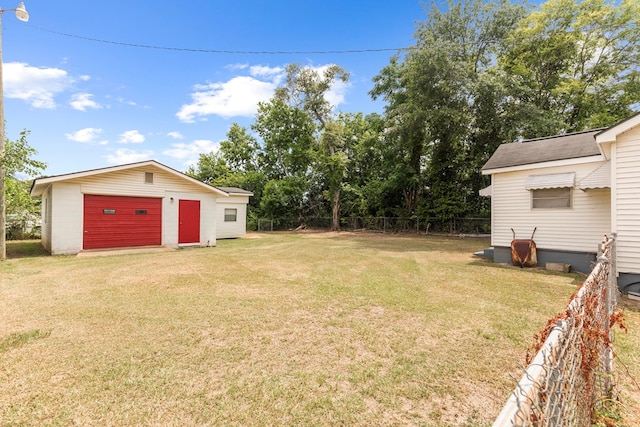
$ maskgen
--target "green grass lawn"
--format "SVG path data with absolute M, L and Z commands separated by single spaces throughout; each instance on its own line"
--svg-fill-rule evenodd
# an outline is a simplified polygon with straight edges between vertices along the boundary
M 386 426 L 393 425 L 462 426 L 489 426 L 512 390 L 534 333 L 543 327 L 547 319 L 563 309 L 583 277 L 498 266 L 470 256 L 489 244 L 485 239 L 359 234 L 273 234 L 256 235 L 245 239 L 219 241 L 217 247 L 142 254 L 95 257 L 51 257 L 39 255 L 36 248 L 15 248 L 13 257 L 0 265 L 0 425 L 227 426 Z M 621 376 L 621 395 L 627 411 L 635 411 L 633 376 L 639 373 L 638 311 L 627 310 L 628 336 L 622 336 L 620 353 L 628 373 Z

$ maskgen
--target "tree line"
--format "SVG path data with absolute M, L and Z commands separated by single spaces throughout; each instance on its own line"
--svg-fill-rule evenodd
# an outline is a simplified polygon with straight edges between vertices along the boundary
M 443 220 L 459 217 L 488 215 L 489 201 L 480 197 L 478 191 L 489 184 L 480 169 L 500 143 L 610 126 L 634 113 L 640 100 L 639 58 L 640 46 L 640 8 L 638 0 L 607 1 L 603 0 L 550 0 L 534 8 L 507 1 L 462 0 L 448 3 L 443 9 L 433 6 L 416 28 L 414 45 L 395 54 L 373 80 L 370 96 L 386 102 L 383 114 L 336 112 L 326 96 L 334 83 L 348 81 L 349 73 L 335 64 L 320 71 L 290 63 L 285 80 L 268 102 L 261 103 L 250 130 L 233 123 L 218 151 L 200 155 L 199 162 L 186 173 L 211 185 L 236 186 L 252 191 L 249 218 L 280 218 L 322 216 L 332 216 L 333 229 L 338 229 L 340 216 L 404 216 L 433 217 Z

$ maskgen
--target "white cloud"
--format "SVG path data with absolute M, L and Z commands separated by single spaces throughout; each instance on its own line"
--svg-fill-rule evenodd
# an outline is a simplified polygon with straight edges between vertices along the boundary
M 99 137 L 103 130 L 100 128 L 84 128 L 72 133 L 68 133 L 64 135 L 70 140 L 81 143 L 89 143 L 94 142 Z M 103 145 L 106 143 L 102 142 L 100 143 Z
M 91 99 L 93 96 L 92 94 L 84 93 L 79 93 L 75 94 L 71 97 L 70 105 L 75 109 L 81 111 L 85 111 L 89 108 L 98 109 L 103 107 Z
M 130 130 L 122 133 L 118 141 L 120 143 L 126 144 L 130 143 L 133 144 L 137 144 L 144 143 L 145 139 L 144 135 L 140 134 L 138 130 Z
M 273 67 L 263 66 L 257 65 L 259 66 L 251 66 L 249 69 L 250 74 L 255 77 L 275 77 L 276 82 L 280 81 L 284 76 L 284 69 L 280 67 Z
M 34 67 L 24 63 L 14 63 L 3 64 L 5 97 L 10 98 L 22 99 L 33 107 L 38 108 L 51 109 L 56 107 L 54 96 L 68 89 L 72 85 L 73 80 L 66 71 L 56 68 Z
M 330 90 L 326 93 L 325 97 L 327 100 L 334 108 L 341 104 L 345 103 L 345 96 L 347 91 L 350 86 L 349 83 L 345 83 L 341 81 L 338 81 L 333 84 Z
M 247 64 L 235 63 L 237 64 L 230 64 L 224 67 L 227 69 L 234 70 L 239 70 L 246 69 L 250 66 Z
M 105 157 L 108 163 L 114 165 L 130 163 L 138 162 L 152 159 L 154 155 L 154 152 L 150 150 L 148 151 L 139 151 L 133 150 L 126 148 L 118 148 L 114 154 L 110 154 Z
M 177 143 L 171 144 L 171 148 L 162 152 L 162 154 L 176 159 L 187 160 L 187 163 L 193 162 L 197 160 L 199 155 L 217 151 L 218 149 L 218 144 L 208 140 L 195 140 L 190 143 Z
M 190 123 L 194 122 L 196 117 L 201 117 L 211 115 L 216 115 L 226 118 L 237 116 L 251 117 L 255 115 L 258 102 L 267 101 L 273 94 L 277 85 L 270 81 L 264 81 L 248 76 L 237 76 L 226 82 L 211 83 L 206 85 L 198 85 L 194 87 L 195 92 L 191 94 L 192 103 L 183 105 L 176 115 L 180 121 Z
M 269 100 L 278 86 L 285 78 L 285 68 L 256 65 L 250 66 L 243 64 L 234 64 L 226 67 L 232 71 L 247 72 L 249 75 L 234 77 L 225 82 L 218 82 L 194 86 L 194 91 L 191 95 L 192 103 L 182 105 L 176 117 L 183 122 L 192 123 L 197 119 L 206 120 L 206 116 L 213 115 L 228 118 L 236 116 L 253 117 L 257 111 L 257 103 Z M 336 82 L 326 96 L 327 100 L 335 107 L 345 102 L 345 96 L 349 85 L 341 82 Z M 310 68 L 322 74 L 330 64 Z
M 172 132 L 167 133 L 167 136 L 172 138 L 174 139 L 181 140 L 183 139 L 183 135 L 179 132 L 176 131 Z
M 124 105 L 136 107 L 144 109 L 150 109 L 151 107 L 147 105 L 140 105 L 136 102 L 131 100 L 126 99 L 123 97 L 119 96 L 114 98 L 116 102 L 117 102 Z M 108 94 L 106 97 L 109 98 Z

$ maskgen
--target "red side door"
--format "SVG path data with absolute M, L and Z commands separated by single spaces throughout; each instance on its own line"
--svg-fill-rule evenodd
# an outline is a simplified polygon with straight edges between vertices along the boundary
M 179 229 L 178 244 L 200 243 L 200 200 L 179 200 Z

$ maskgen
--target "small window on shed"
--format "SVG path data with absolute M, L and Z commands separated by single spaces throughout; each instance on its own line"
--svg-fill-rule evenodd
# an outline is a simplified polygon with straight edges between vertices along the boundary
M 115 215 L 116 213 L 116 209 L 103 209 L 103 214 L 110 215 Z
M 555 209 L 572 208 L 572 188 L 566 187 L 561 188 L 557 188 L 537 189 L 531 190 L 532 196 L 532 209 Z
M 237 220 L 237 209 L 233 208 L 225 208 L 224 215 L 224 221 L 227 222 L 236 222 Z
M 147 210 L 145 209 L 136 209 L 135 212 L 136 215 L 145 215 L 147 214 Z
M 146 183 L 150 184 L 154 182 L 154 174 L 150 172 L 145 172 L 145 183 Z

